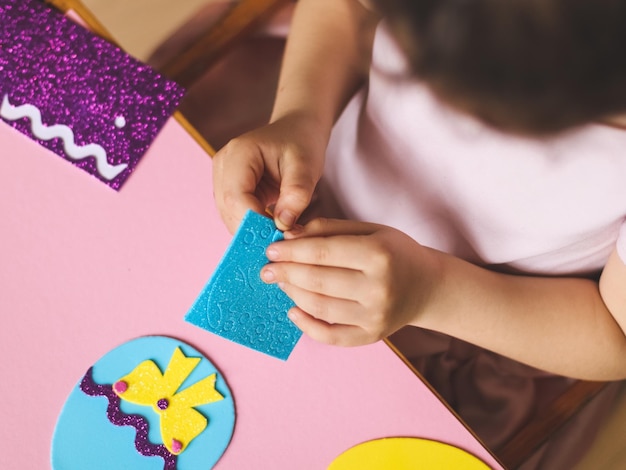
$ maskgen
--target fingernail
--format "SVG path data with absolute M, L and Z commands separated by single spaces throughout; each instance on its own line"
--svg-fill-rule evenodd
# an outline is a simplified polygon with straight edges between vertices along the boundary
M 266 251 L 266 255 L 269 260 L 277 260 L 279 255 L 279 253 L 277 249 L 275 247 L 271 246 L 269 247 L 268 247 Z
M 268 269 L 264 269 L 261 273 L 261 278 L 266 282 L 271 282 L 275 280 L 275 274 L 272 270 Z
M 278 219 L 281 224 L 288 228 L 291 228 L 294 224 L 296 220 L 296 216 L 292 212 L 287 210 L 282 210 L 278 215 Z

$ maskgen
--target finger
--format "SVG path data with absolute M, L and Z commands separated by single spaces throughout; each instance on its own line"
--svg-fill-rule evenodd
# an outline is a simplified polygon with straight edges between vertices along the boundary
M 297 307 L 295 307 L 289 310 L 288 315 L 291 321 L 308 336 L 317 341 L 323 343 L 340 346 L 357 346 L 372 343 L 378 340 L 378 338 L 372 337 L 361 328 L 353 325 L 330 324 L 322 320 L 319 320 Z
M 358 302 L 351 300 L 326 296 L 300 288 L 289 284 L 285 284 L 280 287 L 294 302 L 299 308 L 315 318 L 330 324 L 339 324 L 360 326 L 359 320 L 363 320 L 362 307 Z
M 379 230 L 382 226 L 375 224 L 357 221 L 327 218 L 317 218 L 302 226 L 297 226 L 290 230 L 285 232 L 285 239 L 322 236 L 327 237 L 339 235 L 369 235 Z
M 263 171 L 262 164 L 258 163 L 254 159 L 250 159 L 248 153 L 256 150 L 234 144 L 229 144 L 214 156 L 213 174 L 214 192 L 217 206 L 221 216 L 231 233 L 236 231 L 248 208 L 262 214 L 264 211 L 263 205 L 256 195 L 257 186 L 260 180 Z
M 308 291 L 326 296 L 356 301 L 361 298 L 365 279 L 362 272 L 350 269 L 294 263 L 279 262 L 266 265 L 261 272 L 262 279 L 267 282 L 289 284 Z
M 274 213 L 276 226 L 281 230 L 288 230 L 292 228 L 298 219 L 310 203 L 318 179 L 313 175 L 308 167 L 297 161 L 293 163 L 286 164 L 280 168 L 281 179 L 280 188 L 280 192 L 276 204 Z
M 340 235 L 329 237 L 300 238 L 273 243 L 266 249 L 266 255 L 272 262 L 286 262 L 348 269 L 360 271 L 364 271 L 371 266 L 374 249 L 367 237 L 360 235 Z

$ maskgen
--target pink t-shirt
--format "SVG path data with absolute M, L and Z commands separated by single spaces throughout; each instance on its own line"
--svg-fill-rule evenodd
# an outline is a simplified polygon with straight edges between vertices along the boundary
M 405 61 L 394 42 L 382 26 L 376 35 L 369 86 L 352 100 L 336 125 L 327 153 L 325 178 L 345 215 L 350 218 L 380 223 L 398 228 L 422 244 L 439 249 L 479 264 L 504 265 L 527 272 L 542 274 L 586 274 L 600 270 L 615 246 L 626 217 L 626 131 L 601 125 L 592 125 L 560 137 L 540 141 L 501 134 L 464 115 L 444 106 L 423 86 L 402 78 Z M 620 254 L 626 261 L 626 229 L 622 229 L 619 240 Z

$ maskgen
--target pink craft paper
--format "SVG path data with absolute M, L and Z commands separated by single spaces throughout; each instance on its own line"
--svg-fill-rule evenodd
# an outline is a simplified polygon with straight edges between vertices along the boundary
M 456 445 L 480 457 L 495 468 L 501 468 L 491 455 L 384 343 L 349 349 L 321 345 L 304 336 L 285 363 L 205 332 L 183 321 L 183 317 L 215 267 L 231 239 L 217 215 L 212 196 L 210 159 L 177 122 L 170 120 L 141 163 L 141 168 L 118 194 L 58 158 L 50 158 L 44 149 L 8 126 L 0 123 L 0 140 L 3 150 L 0 167 L 4 180 L 0 188 L 0 308 L 3 320 L 0 336 L 0 393 L 4 402 L 1 432 L 0 468 L 25 470 L 49 468 L 50 441 L 57 417 L 67 396 L 87 368 L 113 348 L 135 337 L 155 334 L 173 336 L 196 347 L 217 365 L 230 385 L 235 401 L 237 417 L 233 441 L 216 468 L 322 469 L 348 448 L 364 441 L 387 436 L 411 436 L 431 438 Z

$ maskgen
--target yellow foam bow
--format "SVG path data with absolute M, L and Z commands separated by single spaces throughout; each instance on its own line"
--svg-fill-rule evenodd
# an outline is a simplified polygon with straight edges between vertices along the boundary
M 178 389 L 201 360 L 197 358 L 186 357 L 177 346 L 163 375 L 155 363 L 150 360 L 145 361 L 138 365 L 132 372 L 118 380 L 113 386 L 113 390 L 121 399 L 132 403 L 151 407 L 160 417 L 160 429 L 164 445 L 172 454 L 179 454 L 207 427 L 207 419 L 193 407 L 221 400 L 225 397 L 215 390 L 216 373 L 210 375 L 177 393 Z

